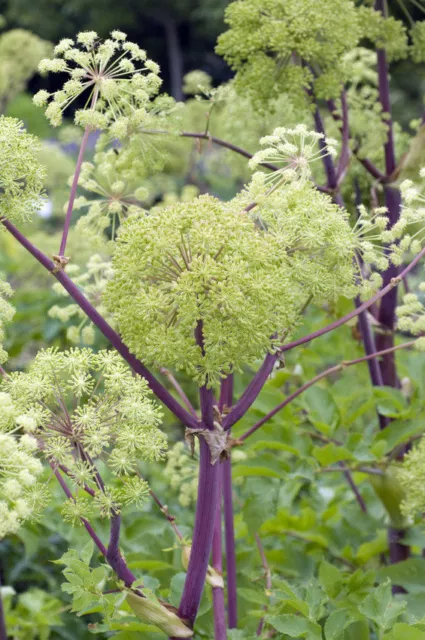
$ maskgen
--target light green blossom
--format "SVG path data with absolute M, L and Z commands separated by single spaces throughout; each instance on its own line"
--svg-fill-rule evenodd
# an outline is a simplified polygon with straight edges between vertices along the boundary
M 96 32 L 81 32 L 77 37 L 77 43 L 70 39 L 62 40 L 55 49 L 55 58 L 41 60 L 39 67 L 40 73 L 66 73 L 69 78 L 60 90 L 52 94 L 42 90 L 34 96 L 34 101 L 37 106 L 46 106 L 46 116 L 54 127 L 61 124 L 63 111 L 77 98 L 83 94 L 86 98 L 86 107 L 77 111 L 75 117 L 76 124 L 104 130 L 113 123 L 120 126 L 121 135 L 125 136 L 130 125 L 139 124 L 144 121 L 151 98 L 156 95 L 161 84 L 158 65 L 147 58 L 146 52 L 135 43 L 127 42 L 124 33 L 117 31 L 112 31 L 111 38 L 101 42 Z
M 185 370 L 200 383 L 213 383 L 219 377 L 253 362 L 282 341 L 299 322 L 301 307 L 311 296 L 332 299 L 341 294 L 352 295 L 354 290 L 352 260 L 355 241 L 345 214 L 325 196 L 303 181 L 296 181 L 283 190 L 270 194 L 252 216 L 242 213 L 248 194 L 228 203 L 221 202 L 211 196 L 202 196 L 189 203 L 177 203 L 161 210 L 132 217 L 121 228 L 114 260 L 114 277 L 105 294 L 105 303 L 113 313 L 124 339 L 130 350 L 151 364 Z M 204 348 L 197 344 L 195 331 L 201 322 Z
M 146 497 L 146 483 L 138 479 L 137 464 L 142 460 L 162 460 L 166 447 L 166 438 L 158 428 L 162 415 L 152 401 L 145 381 L 134 377 L 118 355 L 112 352 L 102 351 L 96 354 L 88 349 L 74 349 L 63 353 L 53 350 L 42 351 L 38 354 L 27 373 L 15 373 L 3 379 L 3 388 L 13 402 L 16 427 L 26 430 L 36 438 L 45 458 L 56 468 L 65 467 L 76 488 L 75 499 L 66 502 L 64 515 L 69 521 L 76 522 L 81 516 L 88 517 L 93 510 L 106 518 L 120 510 L 120 504 L 139 503 Z M 110 489 L 105 489 L 99 479 L 96 464 L 98 458 L 107 464 L 115 479 Z M 95 494 L 90 501 L 90 510 L 86 510 L 87 503 L 83 489 L 85 485 Z M 23 473 L 27 467 L 23 466 L 20 476 L 21 483 L 26 483 Z

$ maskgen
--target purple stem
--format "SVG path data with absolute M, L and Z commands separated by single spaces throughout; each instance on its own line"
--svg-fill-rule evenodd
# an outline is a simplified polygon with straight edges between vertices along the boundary
M 225 533 L 226 553 L 226 565 L 227 585 L 228 601 L 227 605 L 228 611 L 228 627 L 232 629 L 237 627 L 237 598 L 236 555 L 234 525 L 233 495 L 232 486 L 232 471 L 231 460 L 230 458 L 223 461 L 222 466 L 222 479 L 224 510 Z
M 192 544 L 187 574 L 178 613 L 179 617 L 189 625 L 193 626 L 199 606 L 205 582 L 211 549 L 219 497 L 220 463 L 211 464 L 211 455 L 209 447 L 204 438 L 200 437 L 199 441 L 200 447 L 200 464 L 197 502 Z
M 87 316 L 98 328 L 111 344 L 128 363 L 135 372 L 146 379 L 150 388 L 158 398 L 185 426 L 195 429 L 199 427 L 199 422 L 184 409 L 180 404 L 140 361 L 130 352 L 119 336 L 91 304 L 75 284 L 62 269 L 58 269 L 57 265 L 41 251 L 30 242 L 9 220 L 2 218 L 0 220 L 6 228 L 29 253 L 61 283 L 64 288 Z
M 247 387 L 239 400 L 235 405 L 232 410 L 223 420 L 223 428 L 227 430 L 229 429 L 242 418 L 255 401 L 272 371 L 278 357 L 277 354 L 267 354 L 262 365 Z
M 385 332 L 377 335 L 377 344 L 378 350 L 382 350 L 392 346 L 394 342 L 393 332 L 395 327 L 397 299 L 397 287 L 395 287 L 382 299 L 378 318 Z M 400 192 L 396 189 L 389 187 L 384 187 L 385 202 L 389 215 L 390 226 L 393 226 L 398 220 L 400 213 L 401 201 Z M 395 365 L 394 354 L 389 354 L 381 361 L 381 367 L 383 382 L 386 385 L 396 387 L 398 386 L 398 380 Z M 383 285 L 385 286 L 394 278 L 398 276 L 399 270 L 397 266 L 391 264 L 383 275 Z
M 119 514 L 115 514 L 111 519 L 110 538 L 106 556 L 108 562 L 119 578 L 119 579 L 123 581 L 128 588 L 135 582 L 136 578 L 127 565 L 120 553 L 119 546 L 119 542 L 121 522 L 121 518 Z
M 236 546 L 234 528 L 233 492 L 232 487 L 232 468 L 231 459 L 230 457 L 222 462 L 222 489 L 224 505 L 225 538 L 226 558 L 227 593 L 228 595 L 228 625 L 230 629 L 237 628 L 237 579 L 236 556 Z M 233 401 L 233 374 L 222 380 L 219 404 L 220 412 L 224 407 L 231 408 Z
M 342 138 L 342 148 L 336 172 L 337 176 L 337 184 L 338 186 L 343 179 L 347 169 L 350 157 L 349 140 L 350 140 L 349 119 L 347 100 L 345 90 L 343 90 L 341 94 L 342 118 L 342 126 L 341 130 Z
M 7 628 L 6 625 L 6 618 L 4 610 L 2 597 L 1 594 L 1 590 L 0 592 L 0 640 L 8 640 Z M 0 579 L 0 590 L 2 585 L 1 580 L 1 576 Z
M 224 591 L 222 587 L 212 587 L 213 603 L 215 640 L 226 640 L 227 636 Z M 222 534 L 221 507 L 220 500 L 218 500 L 217 507 L 212 546 L 212 566 L 219 575 L 222 575 Z M 218 492 L 221 493 L 221 488 Z
M 83 524 L 90 536 L 93 540 L 101 553 L 106 557 L 108 551 L 99 538 L 90 524 L 85 518 L 80 518 Z M 74 500 L 74 498 L 66 483 L 57 469 L 51 464 L 52 469 L 59 483 L 68 499 Z
M 77 188 L 85 151 L 91 130 L 91 127 L 86 127 L 83 136 L 81 143 L 71 189 L 70 196 L 68 203 L 59 253 L 59 256 L 63 257 L 65 252 L 72 216 L 73 209 Z
M 210 448 L 201 433 L 199 438 L 200 450 L 200 459 L 197 502 L 196 507 L 195 520 L 191 550 L 186 578 L 178 612 L 179 617 L 192 628 L 196 617 L 205 583 L 212 546 L 215 522 L 220 501 L 220 463 L 212 464 Z M 202 420 L 202 427 L 211 431 L 214 430 L 214 391 L 205 385 L 199 388 Z M 204 345 L 202 321 L 199 319 L 195 331 L 196 341 L 204 354 Z
M 329 155 L 325 139 L 320 139 L 319 144 L 320 150 L 328 154 L 324 156 L 323 155 L 322 159 L 327 178 L 327 186 L 332 189 L 337 189 L 337 175 L 333 161 L 331 156 Z M 323 122 L 318 106 L 316 105 L 314 116 L 315 127 L 317 132 L 325 135 L 325 131 Z

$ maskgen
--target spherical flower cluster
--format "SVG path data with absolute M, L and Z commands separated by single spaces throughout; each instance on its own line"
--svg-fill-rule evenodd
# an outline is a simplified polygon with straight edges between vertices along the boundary
M 298 84 L 303 88 L 313 81 L 317 96 L 326 98 L 339 96 L 341 83 L 345 78 L 343 55 L 355 46 L 362 35 L 354 2 L 350 0 L 335 0 L 331 3 L 325 0 L 246 0 L 242 2 L 231 2 L 226 11 L 226 21 L 231 28 L 219 37 L 217 50 L 237 73 L 236 82 L 241 92 L 249 92 L 257 101 L 276 96 L 291 83 L 295 91 Z M 315 70 L 314 76 L 307 65 Z
M 23 123 L 17 119 L 0 116 L 0 217 L 4 217 L 17 222 L 30 219 L 31 215 L 42 207 L 43 202 L 42 193 L 45 176 L 45 171 L 39 162 L 37 157 L 40 150 L 40 143 L 36 138 L 25 131 Z
M 329 299 L 341 294 L 353 294 L 353 259 L 354 239 L 345 214 L 326 196 L 317 192 L 308 182 L 296 181 L 280 192 L 274 190 L 252 217 L 243 213 L 243 197 L 225 204 L 210 196 L 202 196 L 189 203 L 177 203 L 161 210 L 131 218 L 121 227 L 114 259 L 114 277 L 105 294 L 105 303 L 113 313 L 119 329 L 131 351 L 151 364 L 183 369 L 200 383 L 212 384 L 219 377 L 253 362 L 282 341 L 298 323 L 302 307 L 311 296 Z M 202 324 L 202 342 L 194 333 Z
M 37 438 L 41 450 L 51 465 L 67 474 L 76 487 L 75 499 L 67 501 L 64 516 L 69 519 L 72 510 L 77 520 L 94 512 L 108 518 L 128 503 L 139 503 L 147 496 L 147 485 L 138 475 L 138 462 L 162 459 L 166 448 L 166 438 L 158 428 L 162 415 L 151 399 L 145 380 L 134 377 L 118 355 L 106 350 L 96 354 L 88 349 L 74 349 L 63 353 L 53 350 L 42 351 L 38 354 L 27 373 L 12 374 L 4 379 L 3 388 L 10 396 L 15 406 L 15 422 L 18 427 Z M 97 469 L 97 458 L 104 462 L 115 479 L 112 486 L 105 487 Z
M 78 110 L 75 115 L 75 124 L 96 129 L 105 129 L 115 122 L 116 136 L 120 130 L 121 135 L 125 136 L 130 122 L 143 122 L 150 100 L 157 93 L 161 83 L 158 65 L 147 58 L 146 52 L 134 43 L 126 41 L 126 34 L 119 31 L 110 32 L 112 37 L 102 42 L 95 31 L 78 33 L 76 44 L 72 39 L 63 39 L 55 48 L 53 59 L 45 59 L 40 62 L 39 69 L 42 74 L 50 72 L 67 74 L 69 78 L 60 90 L 53 94 L 41 89 L 34 97 L 34 101 L 37 106 L 46 106 L 46 116 L 54 127 L 61 124 L 63 111 L 82 94 L 86 97 L 86 107 Z
M 105 232 L 110 228 L 111 241 L 115 240 L 116 231 L 125 218 L 139 211 L 141 207 L 141 201 L 147 197 L 147 192 L 144 188 L 133 189 L 121 177 L 115 166 L 104 164 L 98 165 L 97 170 L 93 164 L 87 162 L 83 164 L 79 180 L 79 185 L 94 195 L 89 199 L 83 196 L 77 199 L 74 205 L 75 209 L 87 209 L 87 214 L 78 220 L 78 227 L 81 232 L 88 231 L 96 236 L 104 237 Z
M 73 279 L 85 296 L 96 308 L 108 323 L 112 324 L 114 320 L 102 303 L 102 296 L 107 284 L 111 280 L 113 273 L 111 262 L 100 255 L 96 254 L 90 258 L 84 272 L 78 265 L 70 264 L 67 268 L 67 272 Z M 86 315 L 77 304 L 72 303 L 64 305 L 55 305 L 49 309 L 49 316 L 65 323 L 74 322 L 67 330 L 67 338 L 74 344 L 82 343 L 86 345 L 93 344 L 95 336 L 94 327 Z M 69 296 L 60 283 L 55 283 L 53 287 L 54 291 L 68 302 Z
M 4 338 L 4 325 L 10 322 L 14 316 L 15 310 L 13 306 L 9 303 L 7 299 L 10 298 L 13 292 L 12 289 L 8 283 L 0 279 L 0 364 L 3 364 L 7 359 L 7 354 L 2 345 Z
M 7 535 L 16 533 L 24 522 L 37 519 L 45 505 L 47 497 L 45 489 L 40 477 L 43 470 L 42 463 L 34 456 L 37 449 L 37 440 L 29 435 L 25 435 L 19 439 L 10 433 L 4 433 L 0 428 L 0 540 Z M 5 394 L 0 394 L 0 414 L 4 403 L 8 407 L 9 401 Z
M 311 175 L 311 164 L 316 161 L 328 155 L 335 156 L 337 143 L 334 139 L 326 138 L 323 134 L 308 130 L 305 125 L 299 124 L 293 130 L 282 127 L 276 128 L 273 133 L 260 139 L 260 144 L 265 148 L 255 153 L 249 162 L 249 166 L 254 169 L 265 163 L 272 163 L 279 169 L 270 173 L 264 181 L 273 185 L 283 180 L 300 179 L 308 179 Z

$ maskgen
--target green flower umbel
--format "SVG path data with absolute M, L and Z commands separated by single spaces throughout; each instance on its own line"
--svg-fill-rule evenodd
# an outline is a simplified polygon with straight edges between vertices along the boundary
M 80 95 L 84 95 L 86 99 L 86 107 L 77 111 L 75 117 L 76 124 L 104 130 L 113 123 L 119 123 L 118 127 L 121 135 L 128 125 L 130 117 L 133 124 L 143 122 L 150 99 L 157 94 L 161 81 L 158 75 L 160 66 L 148 59 L 145 51 L 136 44 L 126 41 L 126 34 L 119 31 L 113 31 L 109 40 L 101 41 L 95 31 L 80 33 L 77 37 L 77 44 L 71 39 L 63 39 L 55 48 L 55 58 L 41 60 L 38 70 L 43 74 L 50 72 L 67 74 L 69 78 L 60 90 L 53 94 L 41 89 L 34 97 L 34 101 L 37 106 L 47 105 L 46 116 L 54 127 L 61 124 L 63 111 Z
M 305 182 L 293 184 L 291 194 L 273 194 L 273 202 L 266 198 L 268 210 L 261 208 L 259 215 L 267 215 L 267 223 L 243 213 L 240 200 L 224 203 L 210 196 L 202 196 L 188 203 L 180 202 L 156 211 L 131 217 L 121 228 L 114 260 L 114 277 L 105 294 L 105 305 L 110 308 L 126 343 L 131 351 L 150 364 L 184 369 L 200 383 L 214 383 L 219 377 L 253 362 L 282 341 L 298 322 L 301 309 L 310 295 L 334 295 L 352 283 L 352 235 L 344 214 L 325 196 L 318 194 Z M 202 351 L 194 336 L 200 322 L 205 346 Z M 292 264 L 305 265 L 296 273 Z M 302 201 L 308 211 L 301 217 Z M 294 217 L 286 215 L 292 208 L 295 212 Z M 311 246 L 312 260 L 307 259 Z M 332 225 L 338 229 L 331 234 Z

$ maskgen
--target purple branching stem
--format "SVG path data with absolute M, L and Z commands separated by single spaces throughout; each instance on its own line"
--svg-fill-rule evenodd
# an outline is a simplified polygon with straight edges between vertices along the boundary
M 263 570 L 264 568 L 265 586 L 266 592 L 270 592 L 272 588 L 271 571 L 268 564 L 263 545 L 259 536 L 256 532 L 255 538 L 258 549 L 261 559 Z M 261 618 L 261 619 L 257 629 L 256 635 L 260 637 L 264 626 L 265 618 Z M 266 614 L 268 609 L 266 604 L 263 608 Z
M 0 217 L 0 221 L 22 246 L 46 269 L 55 277 L 87 316 L 98 328 L 111 344 L 128 363 L 135 372 L 147 380 L 150 388 L 157 397 L 185 426 L 195 429 L 199 426 L 198 421 L 184 409 L 181 405 L 139 360 L 130 352 L 119 336 L 91 304 L 75 284 L 62 269 L 58 268 L 52 260 L 36 247 L 8 220 Z
M 183 536 L 176 524 L 176 518 L 169 513 L 167 506 L 162 504 L 162 503 L 155 493 L 150 489 L 149 492 L 154 501 L 158 506 L 172 527 L 175 534 L 178 539 L 182 542 L 183 540 Z
M 59 252 L 59 257 L 64 257 L 71 222 L 73 210 L 79 178 L 84 156 L 91 130 L 91 127 L 86 127 L 82 138 L 75 171 L 72 183 L 65 219 Z
M 237 627 L 237 580 L 236 557 L 236 546 L 234 528 L 234 518 L 231 456 L 229 451 L 229 458 L 224 460 L 222 464 L 222 475 L 221 479 L 222 487 L 224 510 L 225 538 L 226 560 L 227 604 L 228 612 L 228 627 L 232 629 Z M 228 411 L 232 407 L 233 399 L 233 374 L 222 380 L 219 404 L 219 408 L 221 413 L 225 407 Z
M 403 349 L 413 347 L 416 341 L 414 340 L 395 346 L 385 350 L 372 353 L 350 361 L 344 361 L 336 365 L 329 368 L 317 375 L 290 395 L 242 435 L 238 438 L 238 442 L 243 442 L 280 411 L 306 390 L 327 376 L 343 371 L 347 367 L 366 362 L 374 358 L 379 358 L 385 356 L 389 351 L 394 352 Z
M 115 513 L 111 518 L 110 537 L 106 557 L 108 562 L 119 578 L 119 579 L 123 581 L 128 588 L 136 581 L 136 576 L 131 572 L 121 554 L 119 548 L 119 542 L 121 522 L 121 518 L 119 514 Z
M 350 136 L 348 107 L 346 93 L 344 89 L 341 94 L 342 118 L 342 126 L 341 130 L 342 138 L 342 147 L 336 172 L 337 176 L 337 187 L 341 183 L 345 176 L 350 160 L 350 151 L 349 144 Z
M 228 627 L 232 629 L 237 627 L 237 593 L 236 554 L 234 524 L 233 494 L 232 487 L 232 472 L 231 459 L 229 458 L 222 462 L 222 476 L 223 496 L 224 512 L 225 534 L 226 560 L 227 601 L 228 619 Z
M 255 401 L 272 371 L 278 357 L 278 354 L 267 354 L 262 365 L 240 398 L 231 411 L 223 420 L 223 429 L 229 429 L 244 416 L 247 411 Z
M 3 601 L 1 593 L 1 588 L 2 584 L 1 579 L 1 575 L 0 578 L 0 640 L 8 640 L 8 637 L 6 623 L 6 617 L 3 605 Z
M 214 636 L 215 640 L 226 640 L 227 636 L 224 590 L 223 586 L 213 586 L 212 590 L 213 602 L 214 626 Z M 212 548 L 212 567 L 219 576 L 222 576 L 223 569 L 222 562 L 222 533 L 221 500 L 218 500 L 214 529 Z M 218 493 L 221 494 L 221 486 Z
M 179 383 L 176 379 L 172 372 L 165 368 L 161 366 L 160 373 L 167 377 L 171 384 L 182 401 L 186 406 L 191 415 L 197 420 L 199 420 L 197 413 L 186 394 Z
M 220 463 L 212 464 L 210 449 L 205 439 L 201 435 L 199 439 L 200 451 L 200 465 L 197 502 L 192 544 L 187 574 L 178 613 L 179 617 L 192 627 L 196 617 L 204 586 L 208 567 L 219 497 Z
M 210 448 L 201 433 L 199 438 L 200 454 L 200 464 L 199 469 L 198 492 L 192 543 L 187 573 L 178 613 L 179 617 L 189 626 L 193 626 L 196 617 L 205 583 L 212 546 L 214 527 L 220 495 L 220 462 L 212 463 Z M 210 431 L 214 431 L 214 391 L 205 384 L 199 388 L 200 405 L 202 420 L 201 427 Z M 202 323 L 200 319 L 196 325 L 195 336 L 198 345 L 204 354 L 204 345 Z
M 328 152 L 328 149 L 326 143 L 325 138 L 319 139 L 319 146 L 321 150 L 325 155 L 322 156 L 322 160 L 327 178 L 327 186 L 331 189 L 337 189 L 337 173 L 332 158 Z M 317 132 L 325 136 L 325 131 L 323 121 L 318 106 L 316 105 L 314 116 L 315 127 Z
M 388 63 L 385 49 L 377 49 L 378 80 L 379 100 L 382 107 L 382 111 L 386 114 L 385 121 L 387 125 L 387 137 L 384 147 L 386 177 L 389 181 L 396 168 L 396 161 L 390 98 Z M 379 349 L 390 348 L 394 343 L 394 330 L 396 318 L 397 294 L 397 287 L 382 299 L 378 318 L 385 332 L 377 336 L 377 345 Z M 388 532 L 388 538 L 391 564 L 405 560 L 410 554 L 410 547 L 401 543 L 404 532 L 396 529 L 390 528 Z M 390 228 L 398 221 L 401 209 L 401 198 L 399 190 L 388 186 L 384 186 L 384 192 L 385 204 L 388 211 L 389 222 Z M 384 384 L 393 387 L 398 387 L 398 379 L 395 364 L 394 354 L 390 353 L 381 361 L 380 367 Z M 399 268 L 391 263 L 383 276 L 383 282 L 384 286 L 398 276 Z M 387 0 L 375 0 L 375 10 L 387 17 Z M 402 587 L 396 585 L 392 587 L 393 593 L 405 592 Z
M 386 182 L 386 177 L 369 159 L 360 157 L 358 155 L 358 144 L 352 151 L 358 160 L 364 167 L 377 181 L 382 182 Z M 339 123 L 342 119 L 338 112 L 336 104 L 333 100 L 327 100 L 327 105 L 332 118 Z
M 88 520 L 82 517 L 81 520 L 84 526 L 92 539 L 102 554 L 106 559 L 107 550 L 95 532 L 93 528 L 88 521 Z M 51 462 L 50 465 L 56 478 L 68 499 L 75 500 L 65 481 L 59 472 Z
M 207 132 L 193 132 L 181 131 L 178 135 L 182 137 L 198 139 L 199 140 L 206 140 L 210 143 L 212 143 L 232 151 L 248 159 L 252 159 L 253 154 L 238 146 L 212 135 Z M 170 135 L 170 132 L 163 130 L 144 130 L 143 133 L 150 134 Z M 262 166 L 273 171 L 279 170 L 276 165 L 269 163 L 261 163 Z

